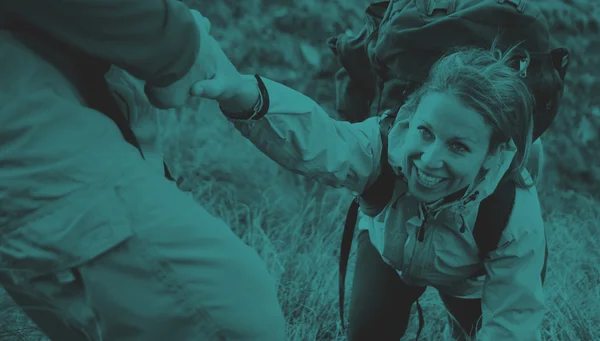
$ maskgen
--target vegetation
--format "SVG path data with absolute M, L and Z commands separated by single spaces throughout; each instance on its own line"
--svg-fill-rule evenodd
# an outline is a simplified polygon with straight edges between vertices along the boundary
M 328 188 L 288 172 L 260 153 L 221 116 L 206 107 L 198 113 L 184 112 L 162 121 L 165 153 L 175 175 L 183 178 L 182 188 L 190 190 L 201 204 L 228 223 L 240 237 L 258 251 L 279 283 L 279 295 L 289 326 L 289 340 L 345 340 L 337 313 L 337 258 L 345 210 L 352 197 L 347 191 Z M 537 0 L 551 24 L 556 38 L 571 50 L 572 55 L 566 90 L 560 114 L 549 132 L 543 138 L 547 155 L 546 174 L 540 189 L 551 253 L 546 287 L 547 308 L 543 335 L 549 341 L 600 340 L 600 252 L 593 241 L 600 239 L 600 208 L 592 193 L 600 193 L 600 159 L 597 152 L 599 146 L 600 104 L 596 93 L 600 93 L 597 70 L 600 65 L 600 3 L 580 0 Z M 334 85 L 332 75 L 339 67 L 325 44 L 326 38 L 348 30 L 356 32 L 363 24 L 363 12 L 369 1 L 265 0 L 226 1 L 190 0 L 191 4 L 211 20 L 213 33 L 233 62 L 245 73 L 258 73 L 292 87 L 312 97 L 334 116 Z M 447 340 L 445 311 L 434 290 L 428 289 L 422 303 L 425 312 L 426 324 L 423 334 L 425 340 Z M 0 340 L 36 340 L 36 335 L 19 311 L 5 298 L 0 329 Z M 405 340 L 413 339 L 417 324 L 415 317 Z

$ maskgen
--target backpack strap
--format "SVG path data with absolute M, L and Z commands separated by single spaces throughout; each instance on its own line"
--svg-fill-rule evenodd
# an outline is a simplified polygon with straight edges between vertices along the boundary
M 342 328 L 345 329 L 344 309 L 345 293 L 345 282 L 348 263 L 357 220 L 359 207 L 358 198 L 355 198 L 350 205 L 346 216 L 340 249 L 339 272 L 339 312 Z
M 501 182 L 493 193 L 481 202 L 473 231 L 474 238 L 479 250 L 479 258 L 482 263 L 487 257 L 489 253 L 497 248 L 503 233 L 507 225 L 513 210 L 516 190 L 515 183 L 510 180 Z M 485 268 L 482 267 L 480 270 L 474 274 L 474 277 L 485 275 Z
M 363 201 L 368 202 L 370 206 L 374 206 L 382 208 L 391 200 L 393 192 L 393 187 L 392 185 L 396 177 L 394 172 L 388 161 L 388 134 L 395 120 L 396 116 L 388 111 L 383 114 L 379 125 L 382 148 L 380 160 L 380 174 L 376 179 L 360 196 Z
M 383 207 L 390 201 L 393 193 L 393 183 L 395 175 L 391 167 L 388 162 L 387 152 L 388 142 L 388 133 L 392 126 L 396 116 L 392 114 L 384 114 L 379 124 L 382 147 L 380 162 L 381 169 L 380 174 L 372 185 L 364 191 L 361 197 L 376 205 Z M 339 311 L 342 327 L 342 329 L 345 329 L 344 311 L 345 283 L 347 268 L 358 216 L 359 204 L 359 199 L 357 196 L 352 202 L 348 210 L 344 226 L 340 250 L 339 271 Z
M 132 129 L 129 121 L 126 116 L 119 107 L 113 95 L 110 93 L 108 84 L 104 76 L 106 69 L 102 68 L 94 72 L 90 72 L 87 76 L 89 77 L 88 88 L 82 90 L 83 96 L 90 107 L 102 113 L 111 119 L 118 127 L 126 141 L 137 149 L 144 160 L 145 158 L 142 149 Z M 170 172 L 165 162 L 163 160 L 163 168 L 165 177 L 171 181 L 175 181 Z
M 479 258 L 483 261 L 488 255 L 492 251 L 497 248 L 503 232 L 507 225 L 513 210 L 516 191 L 515 185 L 513 181 L 502 181 L 491 195 L 481 202 L 475 224 L 473 234 L 479 250 Z
M 479 256 L 482 266 L 472 277 L 477 277 L 487 275 L 483 263 L 489 254 L 498 247 L 502 234 L 507 226 L 514 207 L 516 192 L 516 184 L 512 181 L 502 181 L 492 195 L 482 201 L 480 205 L 473 232 L 474 239 L 479 249 Z M 546 276 L 549 253 L 548 244 L 546 239 L 544 263 L 540 273 L 542 282 L 544 284 Z
M 109 87 L 102 73 L 88 73 L 89 81 L 89 87 L 83 91 L 83 95 L 89 107 L 95 109 L 108 117 L 115 122 L 122 134 L 125 140 L 130 144 L 136 147 L 143 159 L 144 155 L 138 141 L 125 115 L 120 109 L 110 92 Z

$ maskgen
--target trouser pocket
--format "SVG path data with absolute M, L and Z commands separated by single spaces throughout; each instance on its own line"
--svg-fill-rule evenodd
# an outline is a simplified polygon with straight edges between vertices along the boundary
M 53 340 L 62 341 L 102 341 L 99 322 L 90 297 L 90 283 L 84 281 L 83 270 L 90 262 L 115 249 L 131 237 L 132 233 L 127 213 L 121 204 L 114 187 L 100 188 L 90 187 L 48 203 L 40 209 L 24 218 L 18 225 L 4 231 L 0 243 L 0 283 L 14 300 L 43 332 Z
M 35 278 L 21 286 L 5 285 L 5 290 L 15 302 L 24 312 L 39 328 L 43 333 L 53 341 L 103 341 L 99 323 L 87 296 L 85 288 L 78 269 L 73 268 Z

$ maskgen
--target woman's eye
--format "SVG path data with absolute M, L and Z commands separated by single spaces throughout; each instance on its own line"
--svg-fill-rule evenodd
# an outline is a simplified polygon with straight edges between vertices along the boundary
M 426 128 L 422 126 L 421 126 L 417 128 L 422 136 L 428 139 L 432 138 L 432 135 L 430 131 Z
M 431 140 L 435 138 L 433 134 L 428 128 L 423 126 L 418 126 L 417 129 L 422 137 L 427 140 Z M 452 143 L 450 146 L 453 151 L 457 153 L 466 153 L 470 151 L 470 149 L 465 145 L 461 143 Z
M 459 143 L 454 143 L 452 146 L 455 151 L 460 152 L 467 152 L 469 151 L 468 147 L 463 144 Z

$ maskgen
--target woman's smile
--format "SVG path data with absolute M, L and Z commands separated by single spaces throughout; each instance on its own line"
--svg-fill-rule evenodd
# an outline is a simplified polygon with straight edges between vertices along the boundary
M 419 186 L 421 190 L 426 190 L 430 191 L 432 190 L 436 190 L 446 185 L 446 183 L 451 179 L 448 177 L 444 177 L 436 176 L 428 172 L 421 169 L 413 162 L 413 172 L 411 172 L 414 179 L 414 183 Z

